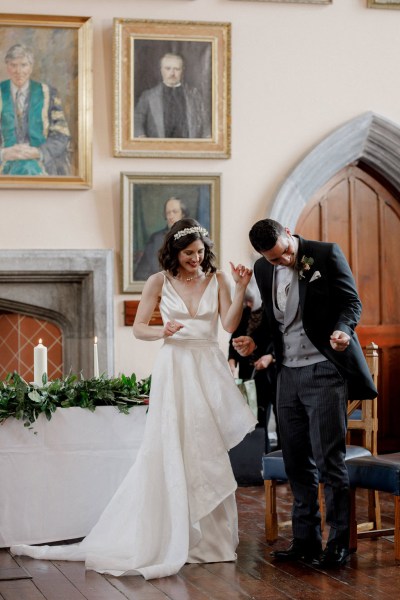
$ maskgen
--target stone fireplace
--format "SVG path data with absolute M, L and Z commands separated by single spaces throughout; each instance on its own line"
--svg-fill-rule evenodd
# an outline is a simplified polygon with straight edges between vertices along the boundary
M 0 250 L 0 311 L 21 314 L 41 318 L 55 324 L 61 329 L 63 336 L 63 370 L 65 375 L 71 371 L 77 374 L 82 372 L 85 378 L 93 377 L 93 348 L 94 336 L 98 337 L 99 371 L 109 376 L 114 376 L 114 335 L 113 312 L 114 285 L 113 272 L 113 250 L 26 250 Z

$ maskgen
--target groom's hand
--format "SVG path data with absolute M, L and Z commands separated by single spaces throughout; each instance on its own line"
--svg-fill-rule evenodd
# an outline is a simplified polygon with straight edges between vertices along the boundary
M 337 351 L 342 351 L 346 350 L 350 343 L 350 336 L 347 334 L 339 330 L 335 330 L 330 337 L 330 343 L 332 348 Z
M 240 356 L 246 357 L 252 354 L 256 348 L 256 344 L 252 338 L 248 336 L 240 336 L 233 339 L 232 344 L 234 348 Z

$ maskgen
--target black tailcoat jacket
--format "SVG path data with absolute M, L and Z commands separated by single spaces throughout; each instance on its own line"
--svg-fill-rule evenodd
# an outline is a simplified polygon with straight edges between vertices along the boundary
M 361 304 L 350 268 L 344 255 L 337 244 L 305 240 L 299 236 L 299 243 L 296 268 L 299 274 L 299 300 L 304 331 L 317 349 L 334 364 L 347 382 L 349 399 L 374 399 L 377 393 L 355 330 L 361 316 Z M 274 318 L 272 299 L 272 291 L 274 266 L 262 257 L 255 263 L 254 270 L 256 280 L 262 297 L 264 309 L 264 321 L 257 333 L 253 336 L 257 346 L 268 347 L 269 337 L 273 346 L 278 368 L 283 359 L 282 335 L 279 329 L 279 322 Z M 337 329 L 350 335 L 351 339 L 349 347 L 342 352 L 336 351 L 330 346 L 330 336 Z

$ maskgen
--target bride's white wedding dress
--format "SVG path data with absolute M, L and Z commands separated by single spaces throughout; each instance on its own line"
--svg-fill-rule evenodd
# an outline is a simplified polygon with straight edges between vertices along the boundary
M 160 350 L 153 369 L 150 404 L 143 441 L 135 462 L 94 527 L 81 543 L 56 546 L 35 546 L 19 545 L 11 547 L 12 553 L 41 559 L 85 561 L 87 568 L 117 576 L 141 574 L 148 579 L 176 574 L 186 562 L 215 562 L 236 560 L 235 550 L 238 543 L 237 514 L 235 499 L 236 482 L 233 475 L 227 450 L 238 444 L 248 432 L 254 429 L 256 421 L 234 382 L 225 357 L 217 345 L 218 301 L 218 280 L 213 274 L 202 296 L 196 313 L 193 317 L 169 280 L 165 275 L 160 308 L 164 322 L 174 320 L 184 323 L 184 328 L 166 341 Z

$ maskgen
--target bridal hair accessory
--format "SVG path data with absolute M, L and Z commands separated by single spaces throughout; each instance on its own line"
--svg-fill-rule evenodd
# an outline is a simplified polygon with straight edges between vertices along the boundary
M 186 228 L 181 230 L 174 234 L 174 240 L 176 240 L 180 239 L 180 238 L 193 233 L 200 233 L 201 235 L 208 236 L 208 232 L 205 228 L 198 226 L 193 226 L 195 227 Z
M 314 259 L 311 257 L 306 257 L 304 254 L 300 262 L 302 268 L 300 269 L 299 274 L 299 279 L 304 279 L 305 277 L 304 271 L 308 271 L 314 263 Z

